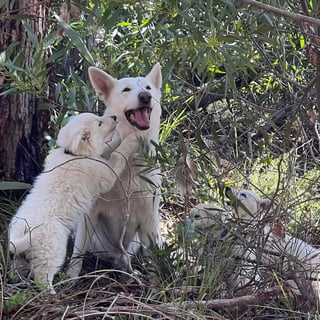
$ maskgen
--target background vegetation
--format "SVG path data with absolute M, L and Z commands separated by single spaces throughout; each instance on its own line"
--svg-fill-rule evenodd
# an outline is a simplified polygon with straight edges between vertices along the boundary
M 157 61 L 161 63 L 164 80 L 162 104 L 163 110 L 158 159 L 163 175 L 163 199 L 161 209 L 168 241 L 167 249 L 154 252 L 153 258 L 136 264 L 142 274 L 128 277 L 125 282 L 109 278 L 108 272 L 88 275 L 76 281 L 65 280 L 62 273 L 59 297 L 51 298 L 38 292 L 26 282 L 13 283 L 8 270 L 6 247 L 6 225 L 25 193 L 12 191 L 27 187 L 19 183 L 30 183 L 37 172 L 33 172 L 31 179 L 17 173 L 8 176 L 2 166 L 0 171 L 2 196 L 0 200 L 1 230 L 1 289 L 0 314 L 6 319 L 61 319 L 138 319 L 142 318 L 185 319 L 314 319 L 318 318 L 317 305 L 307 297 L 289 296 L 285 290 L 285 276 L 273 269 L 270 277 L 253 291 L 248 288 L 231 287 L 226 279 L 238 269 L 227 270 L 230 263 L 230 243 L 219 247 L 203 236 L 197 237 L 182 223 L 193 203 L 216 202 L 224 205 L 223 188 L 225 184 L 249 188 L 277 201 L 279 215 L 288 231 L 317 246 L 319 239 L 319 153 L 320 139 L 318 117 L 320 105 L 320 58 L 319 1 L 265 0 L 266 8 L 253 1 L 194 1 L 190 0 L 172 1 L 66 1 L 35 1 L 35 5 L 46 5 L 47 31 L 41 35 L 34 27 L 32 15 L 25 13 L 26 8 L 15 9 L 16 1 L 2 0 L 0 4 L 0 21 L 22 23 L 22 31 L 35 49 L 30 52 L 30 64 L 25 64 L 25 52 L 18 52 L 19 43 L 14 42 L 0 49 L 0 108 L 4 108 L 7 97 L 27 94 L 35 101 L 38 114 L 44 115 L 41 151 L 43 155 L 54 146 L 57 133 L 69 115 L 87 110 L 102 114 L 105 107 L 98 102 L 88 81 L 87 68 L 96 65 L 118 78 L 146 74 Z M 180 159 L 186 159 L 188 153 L 197 169 L 197 183 L 186 197 L 182 197 L 177 186 L 174 169 Z M 268 292 L 276 286 L 282 290 Z M 36 171 L 42 169 L 40 159 Z

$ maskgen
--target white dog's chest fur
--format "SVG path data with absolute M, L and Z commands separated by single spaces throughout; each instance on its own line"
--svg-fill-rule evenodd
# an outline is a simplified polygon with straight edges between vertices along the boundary
M 155 230 L 152 230 L 152 223 L 159 218 L 155 215 L 155 196 L 159 197 L 161 180 L 158 169 L 143 175 L 148 179 L 152 179 L 153 183 L 159 186 L 158 188 L 153 187 L 138 175 L 141 168 L 130 167 L 125 170 L 121 176 L 121 181 L 117 181 L 113 188 L 107 193 L 100 196 L 94 207 L 94 215 L 97 215 L 92 219 L 97 222 L 93 239 L 90 243 L 88 250 L 92 252 L 99 252 L 99 256 L 106 259 L 111 256 L 112 257 L 114 253 L 121 254 L 119 246 L 119 233 L 125 226 L 126 213 L 129 215 L 126 225 L 126 234 L 123 245 L 127 248 L 132 239 L 141 226 L 150 223 L 150 236 L 156 237 Z

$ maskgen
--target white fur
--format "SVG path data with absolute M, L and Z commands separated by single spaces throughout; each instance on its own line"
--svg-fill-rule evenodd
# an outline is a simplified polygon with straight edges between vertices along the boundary
M 48 283 L 51 292 L 55 293 L 52 283 L 54 276 L 63 264 L 65 259 L 68 238 L 80 218 L 86 215 L 92 208 L 95 200 L 101 192 L 105 192 L 111 189 L 126 165 L 127 159 L 136 149 L 137 141 L 134 135 L 129 136 L 112 155 L 108 162 L 101 157 L 105 150 L 108 142 L 112 139 L 116 125 L 115 120 L 108 116 L 100 117 L 86 112 L 73 118 L 60 131 L 57 142 L 60 147 L 52 152 L 48 157 L 43 171 L 36 179 L 33 188 L 11 221 L 9 230 L 10 242 L 10 250 L 12 254 L 18 255 L 25 252 L 35 278 L 43 283 Z
M 254 192 L 246 189 L 238 190 L 231 188 L 227 188 L 226 194 L 230 199 L 234 210 L 233 213 L 228 213 L 214 204 L 200 204 L 192 208 L 190 212 L 190 218 L 193 227 L 210 228 L 210 234 L 214 237 L 219 237 L 221 228 L 224 222 L 229 219 L 239 221 L 238 229 L 240 239 L 233 249 L 234 254 L 244 259 L 244 266 L 240 266 L 234 275 L 233 280 L 237 286 L 247 286 L 253 279 L 256 284 L 262 280 L 257 267 L 257 263 L 268 268 L 282 267 L 285 272 L 291 267 L 296 273 L 296 281 L 300 281 L 299 289 L 302 294 L 310 292 L 310 288 L 316 297 L 319 297 L 319 280 L 314 281 L 309 279 L 318 279 L 320 270 L 320 250 L 312 246 L 304 241 L 286 233 L 281 236 L 266 222 L 271 220 L 275 207 L 270 199 L 263 199 Z M 295 289 L 295 284 L 290 282 Z M 243 226 L 246 229 L 241 230 Z M 243 231 L 243 239 L 241 235 Z
M 111 260 L 117 266 L 127 268 L 130 263 L 128 253 L 134 255 L 141 245 L 146 248 L 150 246 L 151 241 L 161 246 L 163 240 L 160 233 L 159 212 L 161 178 L 159 170 L 154 168 L 141 174 L 145 179 L 141 178 L 138 173 L 143 170 L 144 161 L 130 163 L 121 176 L 121 181 L 117 181 L 111 190 L 101 195 L 89 216 L 78 225 L 75 240 L 74 250 L 70 267 L 68 273 L 71 277 L 79 275 L 82 265 L 82 254 L 88 251 L 105 260 Z M 128 135 L 135 132 L 144 139 L 144 143 L 148 146 L 150 155 L 154 154 L 154 147 L 151 142 L 158 143 L 158 139 L 160 124 L 161 109 L 160 105 L 162 78 L 160 65 L 156 64 L 146 77 L 124 78 L 118 80 L 101 70 L 93 67 L 89 67 L 89 76 L 94 89 L 107 107 L 104 115 L 116 115 L 118 121 L 117 130 L 118 134 L 110 144 L 114 147 Z M 150 123 L 144 123 L 145 128 L 139 128 L 130 123 L 126 116 L 126 111 L 139 109 L 144 104 L 145 97 L 150 97 L 151 116 Z M 134 120 L 139 119 L 140 124 L 142 118 L 133 116 Z M 123 243 L 120 237 L 124 231 Z
M 222 224 L 227 216 L 227 212 L 216 204 L 198 204 L 191 209 L 190 212 L 189 216 L 195 227 L 209 227 L 218 223 L 218 224 Z
M 274 234 L 274 233 L 269 226 L 264 226 L 263 234 L 267 237 L 266 248 L 270 252 L 287 254 L 297 258 L 302 262 L 320 264 L 320 251 L 303 241 L 286 233 L 283 238 Z M 262 199 L 257 194 L 250 190 L 244 189 L 239 191 L 232 189 L 230 189 L 237 200 L 239 200 L 239 205 L 235 209 L 240 218 L 247 217 L 249 212 L 253 218 L 252 223 L 256 223 L 263 218 L 268 210 L 270 210 L 271 201 L 268 199 Z
M 294 269 L 297 273 L 297 277 L 302 284 L 299 289 L 303 289 L 303 283 L 308 283 L 315 291 L 316 296 L 319 296 L 318 281 L 307 281 L 303 280 L 304 277 L 318 279 L 320 270 L 320 250 L 312 246 L 304 241 L 286 233 L 282 236 L 278 235 L 270 226 L 262 226 L 262 234 L 264 246 L 261 248 L 250 250 L 250 258 L 256 260 L 259 255 L 262 264 L 274 266 L 282 261 L 282 267 L 286 269 L 290 267 Z M 271 201 L 267 199 L 260 198 L 257 194 L 250 190 L 243 189 L 238 191 L 234 189 L 229 188 L 227 193 L 239 201 L 232 204 L 237 204 L 235 209 L 240 218 L 248 216 L 249 212 L 252 218 L 252 224 L 259 228 L 259 221 L 268 213 L 267 211 L 272 210 Z M 255 243 L 257 239 L 257 234 L 252 234 L 251 243 Z

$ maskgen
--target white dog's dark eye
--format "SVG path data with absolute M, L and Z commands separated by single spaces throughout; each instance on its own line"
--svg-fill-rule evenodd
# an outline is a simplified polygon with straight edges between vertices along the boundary
M 127 88 L 124 88 L 122 92 L 127 92 L 131 90 L 129 87 L 125 87 Z
M 102 124 L 102 121 L 99 121 L 98 127 L 99 125 L 99 128 Z
M 151 90 L 151 88 L 148 84 L 146 87 L 146 90 Z
M 246 198 L 247 198 L 247 195 L 244 193 L 240 193 L 240 196 Z

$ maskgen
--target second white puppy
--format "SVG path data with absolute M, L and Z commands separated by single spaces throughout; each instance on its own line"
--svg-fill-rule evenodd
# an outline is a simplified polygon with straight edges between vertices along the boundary
M 288 259 L 297 259 L 306 266 L 313 268 L 320 265 L 320 251 L 304 241 L 301 240 L 288 234 L 283 234 L 282 237 L 275 235 L 272 229 L 268 226 L 264 226 L 263 233 L 266 238 L 266 241 L 264 241 L 265 249 L 269 254 L 265 255 L 264 262 L 267 263 L 275 262 L 275 260 L 280 260 L 279 255 L 283 259 L 285 255 Z M 233 204 L 237 214 L 242 219 L 251 216 L 251 220 L 253 224 L 256 224 L 264 219 L 266 214 L 272 210 L 272 202 L 268 199 L 262 199 L 253 191 L 245 189 L 239 190 L 240 191 L 231 188 L 227 188 L 226 191 L 227 196 L 236 200 Z
M 37 178 L 33 188 L 11 221 L 9 231 L 11 255 L 25 253 L 26 257 L 30 262 L 30 266 L 36 280 L 49 285 L 50 293 L 55 293 L 52 283 L 54 276 L 63 264 L 65 259 L 68 238 L 80 219 L 90 212 L 97 197 L 102 193 L 111 189 L 126 166 L 127 160 L 134 152 L 138 143 L 135 135 L 129 135 L 112 154 L 110 160 L 106 161 L 101 156 L 107 148 L 107 143 L 112 140 L 116 125 L 115 117 L 101 117 L 88 113 L 83 113 L 71 119 L 66 126 L 61 129 L 59 133 L 57 143 L 60 147 L 52 152 L 47 159 L 44 170 Z
M 268 266 L 280 266 L 284 269 L 292 268 L 296 275 L 296 280 L 301 293 L 308 295 L 308 287 L 311 287 L 315 297 L 319 300 L 319 285 L 320 281 L 319 277 L 320 269 L 320 250 L 312 246 L 306 242 L 291 235 L 286 233 L 279 236 L 270 226 L 262 224 L 261 235 L 264 240 L 259 242 L 260 246 L 259 245 L 250 252 L 250 257 L 256 260 L 259 255 L 261 262 Z M 261 199 L 255 192 L 246 189 L 238 190 L 227 188 L 226 195 L 233 200 L 232 203 L 237 214 L 241 218 L 248 218 L 250 215 L 252 224 L 261 228 L 260 223 L 265 218 L 268 211 L 272 211 L 272 202 L 268 199 Z M 248 239 L 248 243 L 256 244 L 259 239 L 258 234 L 254 234 Z

